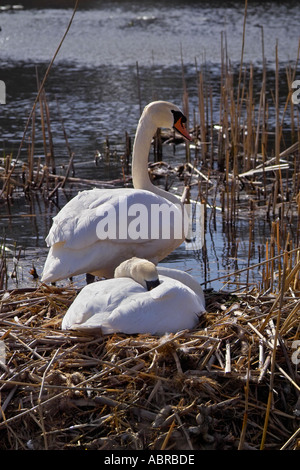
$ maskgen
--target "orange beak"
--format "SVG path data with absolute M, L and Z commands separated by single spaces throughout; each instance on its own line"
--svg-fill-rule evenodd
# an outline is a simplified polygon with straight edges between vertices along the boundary
M 183 117 L 182 116 L 174 123 L 174 127 L 177 132 L 178 132 L 185 138 L 189 141 L 192 141 L 193 139 L 191 135 L 189 134 L 183 121 Z

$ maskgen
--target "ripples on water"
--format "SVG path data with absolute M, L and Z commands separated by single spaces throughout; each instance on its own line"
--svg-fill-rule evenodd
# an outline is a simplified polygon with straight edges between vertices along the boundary
M 73 23 L 57 61 L 70 61 L 82 66 L 98 67 L 104 64 L 122 66 L 134 64 L 137 59 L 142 65 L 151 66 L 153 62 L 160 65 L 178 65 L 181 45 L 186 63 L 193 63 L 196 57 L 200 62 L 204 54 L 207 60 L 214 64 L 220 64 L 220 36 L 222 31 L 227 33 L 228 49 L 231 60 L 240 61 L 244 8 L 244 1 L 216 1 L 208 2 L 202 1 L 144 2 L 124 1 L 81 1 Z M 0 20 L 2 29 L 0 42 L 2 59 L 7 59 L 15 61 L 36 62 L 49 61 L 69 21 L 71 10 L 65 6 L 72 6 L 75 2 L 42 2 L 55 7 L 41 9 L 38 1 L 24 1 L 24 10 L 2 12 Z M 280 2 L 248 2 L 248 8 L 245 50 L 245 61 L 259 62 L 261 57 L 260 24 L 265 28 L 265 55 L 271 62 L 274 58 L 275 42 L 279 40 L 279 57 L 283 60 L 296 60 L 299 35 L 299 5 L 296 1 Z
M 181 104 L 182 84 L 181 51 L 183 60 L 192 110 L 197 108 L 197 67 L 205 62 L 218 95 L 221 57 L 221 31 L 226 33 L 228 52 L 233 65 L 240 62 L 244 13 L 244 2 L 227 2 L 175 1 L 171 2 L 81 1 L 71 29 L 55 62 L 46 87 L 49 102 L 57 162 L 65 163 L 68 157 L 55 100 L 58 100 L 77 168 L 77 175 L 102 179 L 119 175 L 119 168 L 115 166 L 95 168 L 93 164 L 94 150 L 102 147 L 107 135 L 115 146 L 123 147 L 125 130 L 133 136 L 139 115 L 136 61 L 139 65 L 142 105 L 154 99 L 165 99 Z M 0 125 L 1 133 L 1 146 L 4 152 L 17 154 L 25 123 L 36 94 L 36 67 L 41 78 L 65 30 L 72 12 L 73 1 L 48 1 L 48 7 L 41 8 L 39 1 L 23 1 L 24 9 L 0 11 L 0 50 L 1 62 L 0 79 L 5 81 L 7 90 L 7 104 L 1 107 Z M 299 2 L 249 2 L 248 6 L 244 63 L 253 63 L 260 82 L 262 57 L 261 46 L 261 24 L 264 28 L 265 52 L 271 81 L 273 76 L 276 39 L 278 41 L 279 61 L 284 75 L 287 62 L 296 60 L 299 40 Z M 7 212 L 6 206 L 1 208 L 1 225 L 9 243 L 17 239 L 17 244 L 26 248 L 30 262 L 33 256 L 41 269 L 46 253 L 44 239 L 55 211 L 54 206 L 44 207 L 44 199 L 37 197 L 35 201 L 16 200 L 11 210 L 15 216 L 11 219 L 4 217 Z M 219 227 L 218 232 L 209 237 L 211 279 L 224 269 L 237 267 L 235 260 L 231 260 L 230 245 L 225 235 Z M 203 268 L 201 262 L 181 247 L 166 260 L 192 272 L 202 280 Z M 248 226 L 245 220 L 238 228 L 237 238 L 241 240 L 241 256 L 247 252 Z M 257 228 L 257 236 L 262 243 L 269 230 L 262 222 Z M 37 133 L 36 152 L 42 154 L 42 137 Z M 184 157 L 184 149 L 177 152 L 178 161 Z M 29 212 L 36 212 L 38 217 L 28 217 Z M 214 112 L 218 118 L 217 100 Z M 26 159 L 26 148 L 22 154 Z

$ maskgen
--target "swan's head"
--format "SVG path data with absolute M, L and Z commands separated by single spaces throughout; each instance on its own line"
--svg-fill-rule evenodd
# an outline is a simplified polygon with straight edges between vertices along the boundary
M 152 120 L 157 128 L 167 128 L 175 130 L 188 140 L 191 141 L 192 139 L 186 128 L 186 124 L 187 119 L 181 111 L 177 106 L 169 102 L 165 101 L 156 101 L 147 105 L 144 110 L 142 117 L 146 117 Z
M 115 269 L 114 276 L 115 278 L 124 277 L 129 277 L 133 279 L 147 289 L 148 291 L 159 285 L 160 283 L 157 270 L 155 265 L 151 262 L 145 259 L 144 259 L 134 257 L 130 259 L 123 262 Z

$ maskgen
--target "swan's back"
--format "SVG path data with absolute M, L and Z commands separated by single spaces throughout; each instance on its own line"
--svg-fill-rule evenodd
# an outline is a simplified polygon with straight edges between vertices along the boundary
M 186 272 L 177 269 L 164 267 L 162 266 L 158 266 L 157 271 L 160 276 L 163 275 L 173 279 L 175 279 L 192 289 L 199 298 L 199 301 L 203 303 L 203 308 L 205 308 L 205 299 L 203 290 L 199 283 L 193 276 Z

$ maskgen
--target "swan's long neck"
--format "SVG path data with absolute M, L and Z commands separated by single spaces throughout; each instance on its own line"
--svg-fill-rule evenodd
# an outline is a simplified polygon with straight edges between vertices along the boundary
M 150 179 L 148 171 L 148 160 L 150 149 L 152 139 L 157 129 L 153 122 L 148 118 L 147 120 L 147 115 L 142 115 L 137 128 L 133 149 L 132 164 L 132 173 L 133 185 L 135 189 L 142 189 L 150 191 L 165 198 L 171 202 L 179 204 L 180 200 L 176 196 L 153 185 Z

